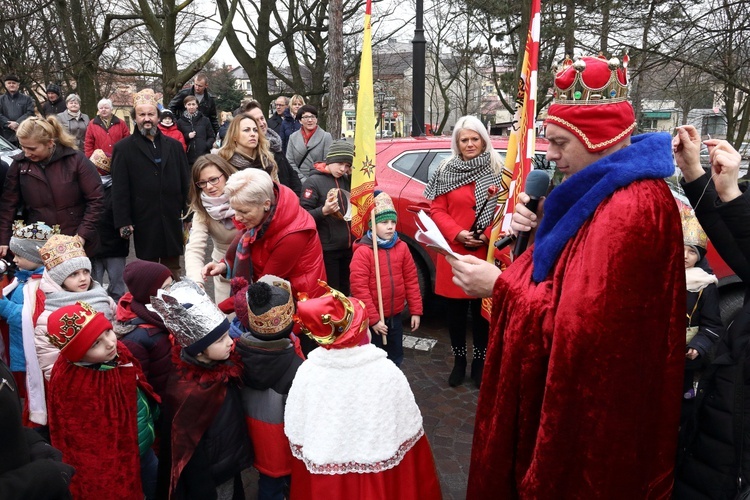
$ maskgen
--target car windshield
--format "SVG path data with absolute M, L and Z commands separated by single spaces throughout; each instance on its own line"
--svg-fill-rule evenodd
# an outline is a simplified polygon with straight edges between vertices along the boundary
M 10 143 L 6 140 L 4 138 L 0 137 L 0 152 L 8 152 L 15 151 L 17 148 Z

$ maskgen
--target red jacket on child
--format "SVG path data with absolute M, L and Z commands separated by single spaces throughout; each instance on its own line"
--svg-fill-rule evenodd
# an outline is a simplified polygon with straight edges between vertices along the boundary
M 187 145 L 185 141 L 184 137 L 182 133 L 177 126 L 176 123 L 169 127 L 164 126 L 163 124 L 159 123 L 158 126 L 159 130 L 166 136 L 174 139 L 180 142 L 183 147 L 183 151 L 187 151 Z
M 389 318 L 400 314 L 408 302 L 411 314 L 421 316 L 423 312 L 422 300 L 417 275 L 417 270 L 407 244 L 402 241 L 398 241 L 391 249 L 378 248 L 379 263 L 384 312 L 385 317 Z M 374 254 L 370 237 L 366 235 L 354 244 L 354 252 L 350 266 L 350 283 L 352 296 L 363 301 L 366 305 L 370 326 L 376 324 L 380 319 L 377 301 L 377 288 L 374 270 L 375 269 Z

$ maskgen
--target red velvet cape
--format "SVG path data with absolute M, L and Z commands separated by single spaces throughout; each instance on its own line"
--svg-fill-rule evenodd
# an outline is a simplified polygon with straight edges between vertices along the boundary
M 376 473 L 318 474 L 310 473 L 301 459 L 292 458 L 292 476 L 290 500 L 313 500 L 317 499 L 338 500 L 346 500 L 350 499 L 365 500 L 397 499 L 402 500 L 438 500 L 442 498 L 440 487 L 435 468 L 431 450 L 426 435 L 423 435 L 405 455 L 398 465 L 390 469 Z
M 102 499 L 109 498 L 142 500 L 143 496 L 141 484 L 139 448 L 137 426 L 137 391 L 139 387 L 158 403 L 159 399 L 147 383 L 139 364 L 124 344 L 118 341 L 118 367 L 102 371 L 75 365 L 60 355 L 53 367 L 49 384 L 48 401 L 49 425 L 52 445 L 63 452 L 63 462 L 74 466 L 76 471 L 69 486 L 74 499 Z
M 172 361 L 174 369 L 167 386 L 167 404 L 173 414 L 171 430 L 171 465 L 170 498 L 174 492 L 184 468 L 191 458 L 199 442 L 217 414 L 226 396 L 227 384 L 232 381 L 239 382 L 242 374 L 242 365 L 238 354 L 234 350 L 228 361 L 219 363 L 210 369 L 205 368 L 183 361 L 180 356 L 181 346 L 174 345 Z
M 533 248 L 528 250 L 501 275 L 495 285 L 492 326 L 477 413 L 468 490 L 468 499 L 507 498 L 606 499 L 669 498 L 672 488 L 685 349 L 684 322 L 685 315 L 683 247 L 679 216 L 672 197 L 662 180 L 644 180 L 622 188 L 601 203 L 592 216 L 566 244 L 547 277 L 538 284 L 531 281 Z

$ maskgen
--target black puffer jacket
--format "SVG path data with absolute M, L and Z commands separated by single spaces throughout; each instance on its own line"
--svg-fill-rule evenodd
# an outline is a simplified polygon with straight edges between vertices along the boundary
M 728 327 L 726 335 L 718 346 L 715 359 L 704 373 L 698 388 L 695 413 L 688 425 L 679 454 L 674 493 L 676 499 L 733 499 L 738 491 L 738 483 L 747 486 L 750 480 L 750 343 L 750 304 L 746 295 L 745 305 Z M 722 257 L 740 277 L 750 275 L 750 225 L 746 222 L 750 217 L 750 193 L 746 193 L 728 203 L 721 203 L 706 174 L 695 181 L 684 186 L 702 226 Z
M 210 122 L 199 110 L 191 119 L 183 115 L 177 120 L 177 126 L 183 134 L 187 148 L 188 163 L 192 166 L 198 157 L 209 153 L 216 137 Z M 191 132 L 197 132 L 193 139 L 189 136 Z
M 0 497 L 5 499 L 16 498 L 28 500 L 46 500 L 71 498 L 68 489 L 68 484 L 73 468 L 59 465 L 60 452 L 43 441 L 41 434 L 30 428 L 22 427 L 22 408 L 14 378 L 6 364 L 0 360 L 0 444 Z
M 325 163 L 319 162 L 314 165 L 315 167 L 302 185 L 302 195 L 300 199 L 300 205 L 312 215 L 316 224 L 323 251 L 340 250 L 352 248 L 353 240 L 350 230 L 350 223 L 333 215 L 324 215 L 322 211 L 329 191 L 333 188 L 340 189 L 338 202 L 341 215 L 345 214 L 347 210 L 350 187 L 350 178 L 345 175 L 337 179 L 331 174 L 325 170 Z
M 99 238 L 99 245 L 96 252 L 92 257 L 97 258 L 122 257 L 128 257 L 130 245 L 130 240 L 121 237 L 119 231 L 114 224 L 114 217 L 112 199 L 112 185 L 111 176 L 107 176 L 103 181 L 104 197 L 104 210 L 100 219 L 97 227 Z
M 216 103 L 213 95 L 209 91 L 204 91 L 204 96 L 199 102 L 199 110 L 204 116 L 208 118 L 215 133 L 218 133 L 219 127 Z M 196 96 L 194 88 L 195 87 L 191 86 L 180 90 L 169 103 L 169 107 L 176 117 L 181 116 L 185 109 L 184 100 L 188 95 Z

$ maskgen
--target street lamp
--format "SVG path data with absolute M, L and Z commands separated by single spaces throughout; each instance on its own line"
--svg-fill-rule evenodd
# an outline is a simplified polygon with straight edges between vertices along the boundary
M 377 93 L 377 101 L 379 105 L 379 129 L 380 131 L 379 133 L 381 140 L 383 136 L 383 109 L 386 97 L 386 93 L 381 89 Z

